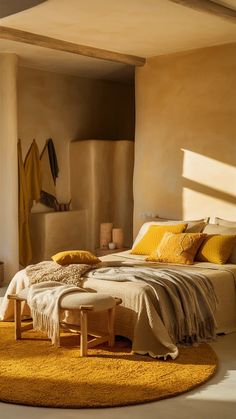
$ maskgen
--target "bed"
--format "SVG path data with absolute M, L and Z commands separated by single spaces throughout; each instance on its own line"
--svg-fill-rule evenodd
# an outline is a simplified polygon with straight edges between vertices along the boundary
M 164 329 L 163 325 L 155 305 L 152 291 L 147 284 L 141 282 L 121 281 L 123 282 L 97 279 L 93 277 L 93 270 L 87 274 L 84 283 L 84 287 L 91 291 L 96 291 L 109 294 L 113 296 L 122 298 L 122 305 L 117 308 L 115 324 L 115 334 L 126 337 L 132 341 L 133 351 L 144 354 L 147 353 L 152 356 L 157 357 L 161 356 L 165 357 L 169 355 L 174 359 L 178 354 L 178 349 Z M 179 266 L 171 264 L 171 269 L 178 272 L 201 273 L 210 280 L 214 288 L 218 301 L 216 315 L 217 329 L 217 333 L 230 333 L 236 331 L 236 264 L 231 264 L 219 265 L 203 262 L 198 262 L 190 266 Z M 24 270 L 17 273 L 9 285 L 7 291 L 0 308 L 0 319 L 4 321 L 12 320 L 13 316 L 13 307 L 12 302 L 7 299 L 7 294 L 17 293 L 21 290 L 28 286 L 28 280 Z M 105 256 L 101 259 L 108 265 L 134 266 L 137 268 L 146 265 L 143 256 L 131 255 L 129 251 L 127 251 Z M 91 314 L 89 322 L 91 328 L 104 329 L 105 320 L 102 314 L 94 316 Z M 169 268 L 170 265 L 158 264 L 150 264 L 157 270 Z M 79 321 L 75 317 L 71 318 L 71 313 L 65 313 L 65 321 L 72 322 Z M 26 304 L 23 308 L 22 315 L 26 316 L 30 313 Z

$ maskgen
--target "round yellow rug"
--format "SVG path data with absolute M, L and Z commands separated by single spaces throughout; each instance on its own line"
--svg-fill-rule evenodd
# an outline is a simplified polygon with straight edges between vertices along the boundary
M 0 323 L 0 401 L 35 406 L 74 408 L 109 407 L 136 404 L 152 401 L 174 396 L 187 391 L 203 383 L 213 375 L 217 366 L 217 356 L 208 344 L 202 344 L 197 347 L 181 348 L 179 357 L 175 360 L 162 361 L 131 353 L 130 343 L 126 340 L 118 340 L 114 349 L 110 352 L 106 346 L 89 350 L 89 357 L 79 358 L 78 336 L 64 334 L 62 338 L 62 347 L 57 349 L 40 333 L 33 331 L 24 332 L 22 341 L 14 341 L 14 331 L 12 323 Z

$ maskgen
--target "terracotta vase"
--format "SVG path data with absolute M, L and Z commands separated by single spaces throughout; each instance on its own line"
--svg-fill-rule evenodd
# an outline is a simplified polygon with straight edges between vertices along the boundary
M 101 223 L 100 226 L 100 247 L 101 249 L 108 248 L 108 244 L 112 241 L 112 232 L 113 224 L 111 223 Z
M 113 228 L 112 231 L 112 242 L 116 244 L 116 248 L 120 249 L 124 247 L 124 238 L 123 229 L 121 228 Z

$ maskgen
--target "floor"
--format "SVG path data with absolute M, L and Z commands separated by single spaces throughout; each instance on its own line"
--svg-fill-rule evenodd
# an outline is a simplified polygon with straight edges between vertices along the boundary
M 3 419 L 29 419 L 32 417 L 35 419 L 92 419 L 96 418 L 111 419 L 144 419 L 142 418 L 153 419 L 231 419 L 236 418 L 236 332 L 225 336 L 218 336 L 216 341 L 212 345 L 218 356 L 219 360 L 219 368 L 217 374 L 207 383 L 197 389 L 177 397 L 156 402 L 140 405 L 120 408 L 94 409 L 85 409 L 81 410 L 65 409 L 39 408 L 20 406 L 4 403 L 0 403 L 0 418 Z M 4 290 L 0 288 L 0 295 L 4 295 Z

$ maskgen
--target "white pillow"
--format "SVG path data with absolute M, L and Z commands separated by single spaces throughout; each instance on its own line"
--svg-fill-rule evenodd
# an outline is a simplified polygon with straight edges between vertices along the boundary
M 150 225 L 174 225 L 182 223 L 187 223 L 188 225 L 186 232 L 201 232 L 209 221 L 209 217 L 204 219 L 188 221 L 178 220 L 173 220 L 159 219 L 156 221 L 152 221 L 146 222 L 142 225 L 136 238 L 133 244 L 132 249 L 136 246 L 136 245 L 143 237 L 146 233 Z
M 232 235 L 236 235 L 236 227 L 228 227 L 221 225 L 213 224 L 209 224 L 204 228 L 203 232 L 209 234 L 213 234 Z M 229 263 L 236 264 L 236 245 L 234 245 L 232 253 L 227 263 Z
M 236 221 L 231 221 L 219 218 L 220 217 L 216 217 L 215 219 L 215 223 L 220 226 L 229 227 L 231 227 L 236 228 Z

